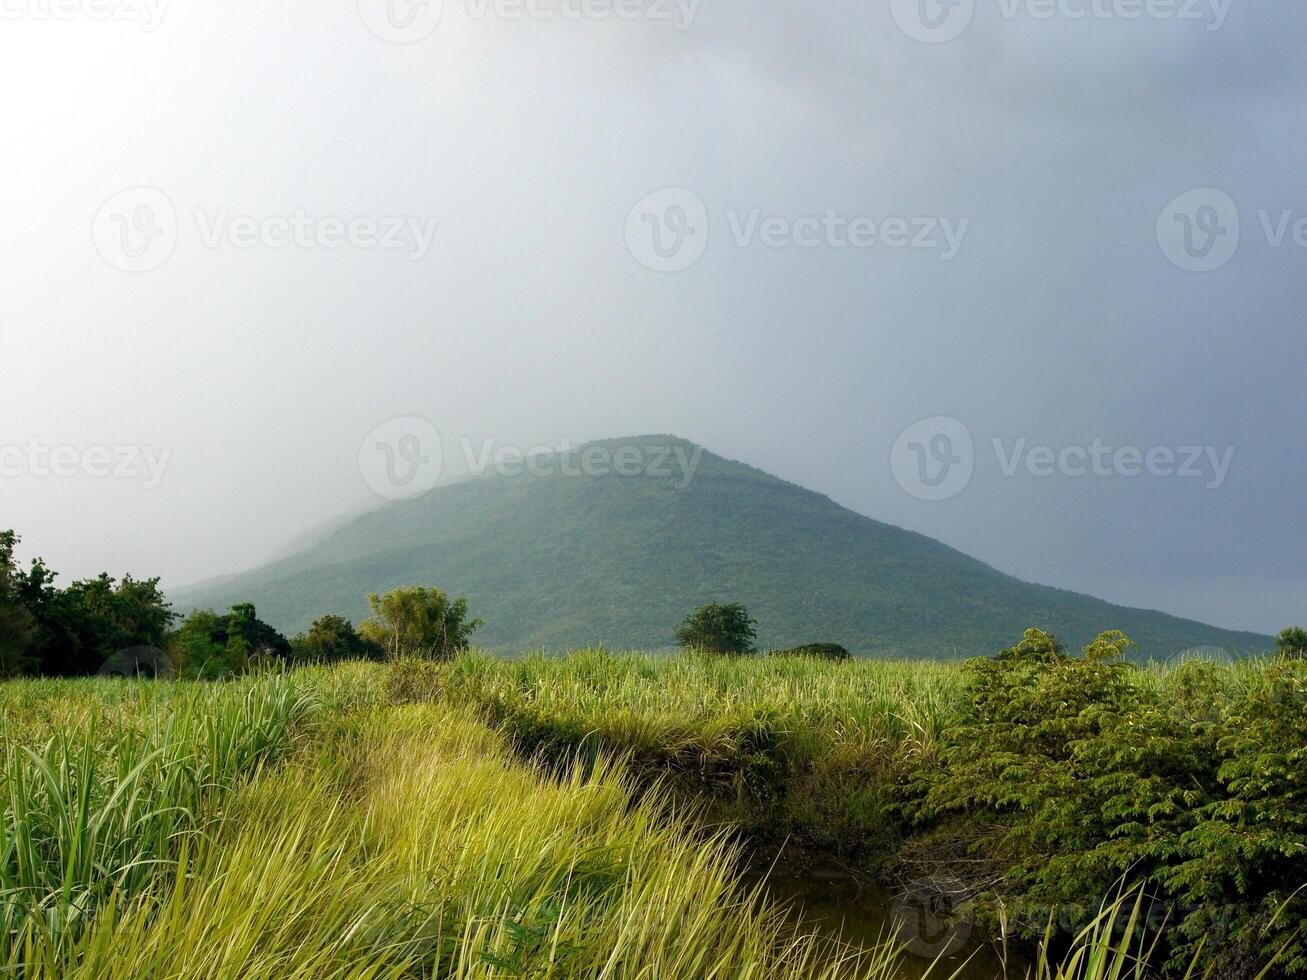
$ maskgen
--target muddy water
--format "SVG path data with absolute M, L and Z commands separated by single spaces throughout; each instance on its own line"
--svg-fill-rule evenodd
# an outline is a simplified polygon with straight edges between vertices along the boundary
M 862 949 L 894 942 L 907 945 L 898 980 L 972 980 L 1003 980 L 1005 973 L 1001 952 L 972 929 L 967 913 L 944 908 L 931 895 L 895 894 L 875 886 L 861 886 L 849 873 L 837 869 L 808 872 L 799 878 L 775 872 L 765 878 L 765 885 L 772 898 L 787 906 L 805 928 Z M 1027 962 L 1017 951 L 1009 950 L 1006 976 L 1014 980 L 1025 977 Z

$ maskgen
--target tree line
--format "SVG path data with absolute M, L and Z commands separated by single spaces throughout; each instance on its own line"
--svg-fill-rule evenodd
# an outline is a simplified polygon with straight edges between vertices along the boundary
M 0 678 L 27 676 L 73 677 L 97 674 L 125 650 L 156 650 L 159 662 L 128 659 L 111 668 L 115 672 L 167 670 L 171 676 L 222 677 L 241 673 L 253 666 L 275 660 L 299 664 L 347 660 L 448 659 L 469 648 L 474 632 L 485 624 L 470 614 L 467 598 L 452 598 L 438 588 L 410 587 L 368 597 L 372 616 L 358 626 L 338 615 L 322 616 L 305 632 L 290 638 L 259 618 L 254 604 L 240 603 L 224 613 L 198 609 L 181 618 L 171 607 L 156 578 L 138 580 L 129 575 L 117 580 L 106 573 L 59 587 L 56 573 L 39 557 L 23 570 L 14 558 L 19 536 L 11 530 L 0 532 Z M 757 623 L 741 603 L 703 605 L 687 616 L 674 634 L 681 648 L 725 657 L 757 654 Z M 1280 654 L 1295 659 L 1307 658 L 1307 630 L 1295 626 L 1282 632 L 1276 640 Z M 848 650 L 835 643 L 815 643 L 778 653 L 841 660 L 852 659 Z
M 358 626 L 337 614 L 319 617 L 306 632 L 289 638 L 260 618 L 253 603 L 237 604 L 225 613 L 198 609 L 181 618 L 171 607 L 156 578 L 137 580 L 128 575 L 118 580 L 106 573 L 59 587 L 56 573 L 39 557 L 23 570 L 14 556 L 20 537 L 9 529 L 0 533 L 0 679 L 26 676 L 71 677 L 136 670 L 174 676 L 215 678 L 235 675 L 267 662 L 318 663 L 344 660 L 447 659 L 468 648 L 473 634 L 484 623 L 470 615 L 466 598 L 452 599 L 437 588 L 411 587 L 368 597 L 373 616 Z M 123 658 L 124 652 L 150 650 L 157 656 Z

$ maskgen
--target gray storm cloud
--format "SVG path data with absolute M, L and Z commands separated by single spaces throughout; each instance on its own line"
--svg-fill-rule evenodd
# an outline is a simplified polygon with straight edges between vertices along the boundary
M 0 521 L 66 573 L 162 574 L 173 585 L 256 564 L 314 525 L 368 501 L 356 460 L 362 438 L 390 418 L 422 416 L 446 439 L 531 445 L 670 431 L 823 492 L 866 514 L 930 534 L 1019 576 L 1240 628 L 1275 629 L 1307 616 L 1302 368 L 1307 350 L 1307 255 L 1293 231 L 1306 214 L 1307 10 L 1297 1 L 976 0 L 959 35 L 939 44 L 912 37 L 912 4 L 720 0 L 623 18 L 602 3 L 581 17 L 447 0 L 431 31 L 406 44 L 380 38 L 370 2 L 148 6 L 153 19 L 47 16 L 38 3 L 10 0 L 0 25 L 3 107 L 0 447 L 64 447 L 169 460 L 155 486 L 78 467 L 65 476 L 21 469 L 0 478 Z M 955 497 L 930 502 L 904 492 L 890 465 L 892 447 L 909 426 L 937 416 L 959 421 L 975 443 L 974 474 Z M 999 461 L 989 446 L 1033 446 L 1065 459 L 1096 443 L 1141 451 L 1234 450 L 1220 484 L 1127 468 L 1080 475 Z M 703 208 L 703 253 L 678 272 L 655 272 L 635 258 L 623 230 L 636 203 L 668 187 L 691 192 Z M 1165 228 L 1197 255 L 1238 228 L 1238 247 L 1208 272 L 1177 267 Z M 962 228 L 951 260 L 910 244 L 915 228 Z M 1181 194 L 1208 188 L 1225 197 L 1167 213 Z M 158 208 L 121 194 L 145 187 L 164 195 L 174 223 Z M 381 248 L 386 223 L 412 231 L 409 247 Z M 838 246 L 817 228 L 830 213 L 843 223 Z M 310 247 L 295 244 L 296 215 L 311 219 Z M 847 245 L 855 221 L 870 245 Z M 927 18 L 951 9 L 924 0 Z

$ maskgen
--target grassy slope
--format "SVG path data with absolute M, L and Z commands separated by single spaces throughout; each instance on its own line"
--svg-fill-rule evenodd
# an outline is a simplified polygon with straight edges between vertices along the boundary
M 889 656 L 959 657 L 986 654 L 1012 643 L 1032 624 L 1051 630 L 1078 646 L 1105 629 L 1123 628 L 1154 658 L 1207 644 L 1245 652 L 1267 648 L 1267 637 L 1226 631 L 1154 612 L 1131 610 L 1070 592 L 1024 583 L 926 537 L 871 520 L 816 494 L 749 467 L 706 454 L 690 488 L 678 491 L 674 479 L 489 477 L 443 488 L 417 501 L 393 504 L 359 517 L 299 553 L 244 575 L 174 593 L 181 608 L 254 601 L 266 619 L 295 632 L 326 612 L 364 619 L 367 593 L 412 584 L 433 584 L 469 599 L 488 625 L 478 642 L 502 650 L 583 648 L 603 644 L 612 648 L 655 649 L 670 645 L 672 629 L 689 609 L 708 601 L 743 601 L 760 622 L 760 642 L 775 649 L 815 641 L 838 642 L 856 651 Z M 669 438 L 649 437 L 649 445 L 667 445 Z

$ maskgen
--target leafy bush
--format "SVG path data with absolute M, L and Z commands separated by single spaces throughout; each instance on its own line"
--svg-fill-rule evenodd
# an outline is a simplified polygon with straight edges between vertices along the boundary
M 810 657 L 838 662 L 849 661 L 853 659 L 852 654 L 841 645 L 833 643 L 814 643 L 783 651 L 774 651 L 772 656 L 787 656 Z
M 1038 932 L 1051 909 L 1061 909 L 1068 930 L 1085 924 L 1067 909 L 1083 908 L 1087 915 L 1126 878 L 1147 880 L 1175 929 L 1168 934 L 1174 966 L 1191 956 L 1205 937 L 1225 976 L 1241 977 L 1280 951 L 1280 976 L 1307 976 L 1307 953 L 1297 932 L 1305 920 L 1292 895 L 1307 879 L 1307 685 L 1307 665 L 1291 661 L 1260 671 L 1235 703 L 1222 706 L 1212 698 L 1217 665 L 1197 663 L 1184 666 L 1173 690 L 1139 680 L 1139 671 L 1121 659 L 1131 642 L 1121 633 L 1104 633 L 1077 657 L 1067 655 L 1051 635 L 1031 629 L 1020 644 L 993 659 L 968 662 L 969 694 L 958 725 L 944 732 L 940 765 L 909 779 L 908 806 L 922 828 L 917 859 L 933 857 L 939 870 L 969 883 L 984 911 L 1031 935 Z M 1210 943 L 1214 924 L 1222 928 L 1219 945 Z
M 1161 875 L 1168 888 L 1185 896 L 1187 901 L 1257 903 L 1232 921 L 1229 940 L 1236 953 L 1261 961 L 1278 952 L 1283 976 L 1307 976 L 1307 897 L 1300 891 L 1307 883 L 1307 660 L 1283 661 L 1260 672 L 1210 732 L 1215 739 L 1220 793 L 1202 809 L 1199 825 L 1182 842 L 1185 862 Z M 1192 939 L 1201 937 L 1201 921 L 1185 924 Z

